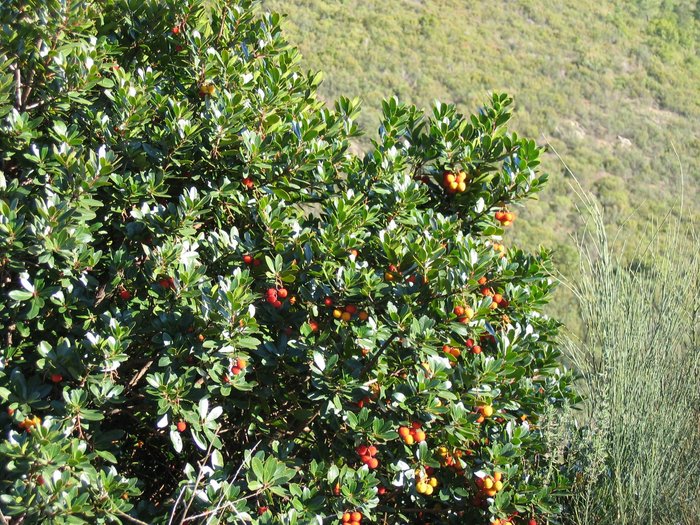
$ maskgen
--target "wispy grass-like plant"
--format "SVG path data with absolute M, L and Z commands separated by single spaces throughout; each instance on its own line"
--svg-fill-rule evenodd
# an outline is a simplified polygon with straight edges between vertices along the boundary
M 580 304 L 584 330 L 583 339 L 567 341 L 570 357 L 579 373 L 586 401 L 569 435 L 568 454 L 571 468 L 577 470 L 577 480 L 570 503 L 571 521 L 577 525 L 612 524 L 698 524 L 700 514 L 700 347 L 697 326 L 699 322 L 700 248 L 697 237 L 683 221 L 682 209 L 673 220 L 670 214 L 650 235 L 650 240 L 636 249 L 632 258 L 622 258 L 620 248 L 609 238 L 600 209 L 592 199 L 581 193 L 588 226 L 581 240 L 580 276 L 570 284 Z M 664 242 L 658 241 L 657 232 L 665 229 Z

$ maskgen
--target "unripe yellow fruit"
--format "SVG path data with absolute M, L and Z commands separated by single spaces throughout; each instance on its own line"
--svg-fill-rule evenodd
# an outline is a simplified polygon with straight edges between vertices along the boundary
M 428 483 L 432 488 L 437 487 L 438 483 L 438 480 L 434 477 L 433 477 L 429 479 Z
M 488 405 L 481 407 L 480 411 L 484 417 L 490 417 L 493 413 L 493 407 L 489 405 Z
M 492 479 L 488 477 L 483 480 L 483 485 L 484 489 L 488 490 L 493 488 L 494 484 Z
M 431 485 L 427 484 L 426 485 L 424 493 L 424 494 L 429 496 L 430 495 L 432 494 L 434 489 L 433 488 Z
M 503 488 L 503 483 L 500 481 L 496 481 L 494 484 L 493 488 L 497 491 L 501 491 Z
M 404 442 L 408 445 L 410 445 L 414 444 L 415 441 L 413 437 L 409 435 L 404 438 Z

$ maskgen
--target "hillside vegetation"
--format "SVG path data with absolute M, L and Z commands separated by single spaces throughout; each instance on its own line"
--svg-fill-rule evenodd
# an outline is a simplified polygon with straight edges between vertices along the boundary
M 289 38 L 302 49 L 308 69 L 323 70 L 326 78 L 320 92 L 329 100 L 341 95 L 362 98 L 364 110 L 360 121 L 367 133 L 361 147 L 376 135 L 382 98 L 393 93 L 403 101 L 429 106 L 434 99 L 456 103 L 464 113 L 482 106 L 491 90 L 504 90 L 514 94 L 517 106 L 515 129 L 549 142 L 588 189 L 598 197 L 609 225 L 626 224 L 625 231 L 634 236 L 649 226 L 650 218 L 660 219 L 681 197 L 681 167 L 685 173 L 685 219 L 698 212 L 696 203 L 700 162 L 697 155 L 700 144 L 700 5 L 694 0 L 665 1 L 647 0 L 604 2 L 580 2 L 575 0 L 480 2 L 453 0 L 394 0 L 389 4 L 375 0 L 309 0 L 299 3 L 265 0 L 262 6 L 288 14 L 285 25 Z M 513 235 L 515 241 L 554 248 L 564 273 L 571 275 L 577 249 L 570 237 L 579 217 L 562 162 L 552 153 L 543 163 L 553 180 L 536 205 L 529 205 Z

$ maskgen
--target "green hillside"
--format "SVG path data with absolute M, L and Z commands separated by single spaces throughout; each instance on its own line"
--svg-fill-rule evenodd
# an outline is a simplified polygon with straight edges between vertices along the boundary
M 361 122 L 367 133 L 364 144 L 376 133 L 381 99 L 392 95 L 421 106 L 429 106 L 434 99 L 458 104 L 465 112 L 478 108 L 492 90 L 503 90 L 515 96 L 517 107 L 515 127 L 521 132 L 549 141 L 588 190 L 597 194 L 610 225 L 625 224 L 625 232 L 632 236 L 648 226 L 649 217 L 661 218 L 681 195 L 681 165 L 685 174 L 685 200 L 688 216 L 699 211 L 695 201 L 700 173 L 700 3 L 695 0 L 587 2 L 573 0 L 481 2 L 454 0 L 394 0 L 390 3 L 373 0 L 309 0 L 302 2 L 265 1 L 263 7 L 286 13 L 287 36 L 300 47 L 308 68 L 325 72 L 322 94 L 330 100 L 340 95 L 360 97 L 365 105 Z M 513 234 L 517 241 L 554 248 L 563 271 L 570 274 L 577 250 L 570 237 L 580 217 L 561 161 L 552 153 L 543 165 L 553 178 L 538 202 L 529 205 Z

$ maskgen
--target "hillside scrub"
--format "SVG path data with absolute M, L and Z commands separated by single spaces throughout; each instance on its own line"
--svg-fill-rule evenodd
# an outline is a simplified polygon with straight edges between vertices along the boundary
M 663 524 L 695 524 L 700 513 L 700 351 L 700 300 L 694 291 L 700 284 L 700 242 L 685 222 L 667 216 L 660 227 L 650 232 L 650 240 L 638 245 L 633 263 L 627 263 L 620 256 L 620 246 L 608 237 L 600 208 L 586 197 L 584 211 L 589 227 L 581 242 L 582 262 L 579 277 L 572 285 L 583 312 L 585 336 L 582 341 L 570 340 L 567 353 L 581 376 L 581 389 L 585 397 L 584 410 L 558 428 L 560 438 L 568 447 L 567 461 L 575 478 L 569 516 L 570 522 L 577 525 L 658 523 Z M 661 227 L 667 228 L 669 243 L 659 241 L 658 232 Z
M 0 319 L 0 471 L 0 520 L 14 524 L 143 523 L 348 523 L 543 523 L 559 514 L 569 479 L 549 462 L 540 417 L 579 400 L 557 344 L 558 323 L 541 313 L 554 287 L 549 252 L 527 253 L 503 242 L 504 230 L 519 225 L 519 205 L 542 189 L 547 177 L 538 171 L 542 148 L 508 129 L 514 101 L 504 93 L 488 96 L 477 113 L 463 117 L 452 105 L 436 103 L 429 114 L 391 98 L 384 102 L 380 131 L 366 157 L 351 153 L 351 141 L 358 136 L 359 102 L 341 97 L 329 108 L 316 95 L 321 75 L 301 72 L 299 53 L 281 36 L 279 14 L 258 13 L 251 1 L 48 0 L 4 3 L 0 9 Z

